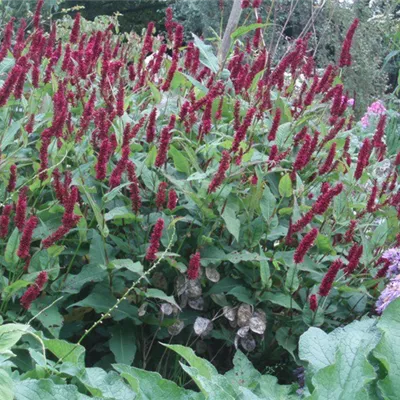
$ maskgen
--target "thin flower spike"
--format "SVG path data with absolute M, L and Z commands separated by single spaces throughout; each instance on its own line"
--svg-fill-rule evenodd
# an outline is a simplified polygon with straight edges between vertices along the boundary
M 218 170 L 210 184 L 208 188 L 208 193 L 212 193 L 215 192 L 225 179 L 227 170 L 228 170 L 230 165 L 231 159 L 230 155 L 228 151 L 224 150 L 222 153 L 222 157 L 219 166 Z
M 311 311 L 315 312 L 316 311 L 318 307 L 318 303 L 317 296 L 314 294 L 312 294 L 309 298 L 309 306 L 311 310 Z
M 160 246 L 160 242 L 162 235 L 164 227 L 164 220 L 161 218 L 159 218 L 156 223 L 153 229 L 150 240 L 150 245 L 145 256 L 146 260 L 151 261 L 155 261 L 157 258 L 156 253 L 157 253 Z
M 295 263 L 298 264 L 302 263 L 307 252 L 313 245 L 316 238 L 319 232 L 317 228 L 313 228 L 310 232 L 305 235 L 295 251 L 293 258 Z
M 38 222 L 38 218 L 35 216 L 31 216 L 27 221 L 24 228 L 17 253 L 18 257 L 22 259 L 28 258 L 29 254 L 30 246 L 33 232 L 36 227 Z
M 189 280 L 194 280 L 198 278 L 201 264 L 200 263 L 201 259 L 200 252 L 197 252 L 191 256 L 189 263 L 189 267 L 187 271 L 187 275 Z
M 323 279 L 320 285 L 319 291 L 319 295 L 322 297 L 326 297 L 330 293 L 332 286 L 337 274 L 342 267 L 343 265 L 342 261 L 338 260 L 335 260 L 331 265 Z
M 351 56 L 350 51 L 354 34 L 357 28 L 359 23 L 359 19 L 355 19 L 349 29 L 342 47 L 339 63 L 339 67 L 350 66 L 351 64 Z

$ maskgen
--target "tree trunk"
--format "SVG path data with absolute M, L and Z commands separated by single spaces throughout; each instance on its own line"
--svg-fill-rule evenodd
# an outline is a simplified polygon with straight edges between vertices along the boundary
M 223 37 L 221 47 L 219 53 L 219 57 L 220 68 L 224 65 L 231 43 L 231 35 L 236 29 L 239 22 L 242 10 L 241 5 L 241 0 L 234 0 L 234 1 L 228 21 Z

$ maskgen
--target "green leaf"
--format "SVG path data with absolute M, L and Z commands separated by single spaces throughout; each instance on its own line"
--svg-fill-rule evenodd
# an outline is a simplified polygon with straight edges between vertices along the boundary
M 252 291 L 242 286 L 236 286 L 227 293 L 228 295 L 232 295 L 234 296 L 241 302 L 254 305 L 255 303 L 254 299 L 252 297 L 253 294 Z
M 263 195 L 260 202 L 260 206 L 262 214 L 265 220 L 268 222 L 271 218 L 274 212 L 276 205 L 276 201 L 275 197 L 271 192 L 268 186 L 266 186 L 264 190 Z
M 98 225 L 98 227 L 103 237 L 107 237 L 109 233 L 109 230 L 105 221 L 98 205 L 97 204 L 83 185 L 79 185 L 79 189 L 84 192 L 93 211 Z
M 84 376 L 79 376 L 79 380 L 82 382 L 92 395 L 101 397 L 101 398 L 109 400 L 133 400 L 136 396 L 130 387 L 126 385 L 122 378 L 116 372 L 112 371 L 108 373 L 100 368 L 86 368 Z
M 16 281 L 12 284 L 8 286 L 5 287 L 2 293 L 2 295 L 3 299 L 8 296 L 10 296 L 12 295 L 22 288 L 24 288 L 31 284 L 32 283 L 27 281 L 21 280 L 17 280 L 19 281 Z
M 199 37 L 192 33 L 194 40 L 195 45 L 200 51 L 200 61 L 212 71 L 212 72 L 217 73 L 219 68 L 218 64 L 218 60 L 216 56 L 214 55 L 212 46 L 208 45 L 202 41 Z
M 101 285 L 97 285 L 91 293 L 84 299 L 78 302 L 71 304 L 66 308 L 79 307 L 90 307 L 94 309 L 97 313 L 106 313 L 114 306 L 117 301 L 117 299 L 110 293 L 109 288 Z M 118 308 L 113 311 L 111 315 L 115 321 L 119 321 L 127 318 L 138 322 L 137 307 L 130 304 L 126 299 L 119 304 Z
M 278 189 L 281 196 L 286 197 L 291 197 L 293 193 L 293 191 L 292 182 L 289 174 L 285 174 L 280 180 Z
M 117 207 L 113 209 L 104 215 L 104 219 L 107 221 L 124 219 L 132 221 L 133 220 L 137 220 L 137 216 L 131 210 L 126 207 L 122 206 L 124 207 Z
M 181 400 L 201 400 L 205 397 L 199 393 L 184 389 L 180 387 L 175 383 L 162 378 L 159 373 L 144 370 L 119 364 L 114 364 L 113 368 L 120 373 L 123 378 L 127 380 L 133 389 L 138 395 L 137 399 L 144 400 L 162 399 Z
M 35 380 L 31 379 L 27 379 L 19 382 L 14 386 L 15 396 L 15 400 L 80 400 L 89 399 L 89 398 L 79 393 L 77 387 L 72 385 L 57 385 L 52 380 L 48 379 Z
M 155 104 L 159 104 L 161 101 L 162 97 L 160 92 L 156 86 L 150 81 L 148 81 L 147 84 L 149 85 Z
M 275 337 L 279 345 L 281 346 L 291 354 L 294 360 L 296 360 L 296 358 L 294 354 L 294 352 L 297 347 L 297 338 L 291 333 L 291 329 L 288 327 L 282 327 L 277 330 Z
M 197 369 L 200 375 L 207 379 L 211 380 L 214 375 L 218 375 L 217 371 L 213 365 L 207 361 L 195 355 L 194 351 L 190 348 L 179 345 L 171 345 L 165 344 L 163 345 L 177 353 L 189 363 L 189 365 Z
M 117 269 L 127 269 L 134 273 L 141 274 L 143 273 L 143 265 L 139 262 L 134 262 L 130 259 L 118 259 L 120 260 L 115 260 L 111 261 L 111 264 Z
M 170 147 L 169 154 L 172 158 L 176 169 L 178 171 L 187 174 L 185 175 L 190 175 L 190 166 L 188 161 L 182 152 L 171 145 Z
M 20 339 L 24 334 L 30 331 L 30 326 L 16 323 L 12 323 L 10 324 L 0 325 L 0 353 L 6 352 L 10 350 Z
M 289 269 L 287 273 L 285 284 L 285 288 L 287 289 L 290 294 L 294 293 L 299 287 L 300 282 L 299 281 L 298 274 L 297 265 L 293 264 L 289 267 Z
M 107 271 L 103 268 L 98 265 L 89 264 L 84 267 L 78 274 L 74 275 L 70 274 L 64 282 L 64 277 L 62 277 L 58 280 L 52 284 L 51 288 L 56 291 L 60 291 L 64 293 L 68 293 L 73 294 L 79 293 L 82 288 L 88 283 L 101 282 L 107 275 Z
M 64 340 L 56 339 L 44 339 L 45 348 L 55 355 L 59 359 L 63 359 L 64 362 L 69 362 L 79 367 L 84 367 L 85 349 L 83 346 L 70 343 Z
M 269 375 L 263 375 L 260 379 L 259 383 L 261 387 L 255 393 L 261 395 L 263 399 L 274 400 L 285 400 L 298 399 L 298 396 L 293 396 L 289 395 L 291 390 L 290 386 L 284 385 L 279 385 L 276 377 Z
M 110 330 L 112 336 L 109 342 L 110 349 L 114 355 L 117 362 L 123 364 L 130 365 L 133 363 L 137 349 L 135 331 L 133 325 L 129 323 L 124 322 L 117 325 L 113 326 Z
M 231 36 L 232 41 L 233 41 L 239 37 L 244 35 L 249 32 L 250 32 L 259 28 L 263 28 L 269 25 L 268 23 L 263 24 L 261 23 L 256 23 L 245 26 L 241 26 L 232 33 Z
M 21 120 L 15 121 L 8 127 L 7 128 L 5 133 L 1 141 L 1 145 L 0 147 L 2 151 L 9 145 L 13 142 L 15 137 L 21 126 L 24 119 L 19 119 Z
M 331 239 L 327 236 L 320 234 L 318 234 L 316 239 L 316 243 L 318 250 L 319 253 L 324 254 L 330 254 L 335 251 L 334 250 L 333 245 L 332 247 Z
M 299 345 L 299 355 L 301 359 L 306 360 L 310 363 L 310 368 L 315 374 L 311 380 L 315 388 L 310 399 L 329 399 L 338 400 L 350 398 L 362 399 L 365 394 L 364 390 L 376 376 L 373 366 L 369 363 L 367 358 L 370 352 L 376 345 L 380 338 L 374 319 L 365 319 L 361 321 L 356 321 L 343 328 L 339 328 L 327 335 L 317 328 L 311 328 L 301 337 Z
M 399 362 L 400 358 L 400 300 L 397 299 L 388 305 L 378 323 L 377 328 L 384 334 L 381 340 L 378 344 L 373 353 L 376 358 L 380 360 L 387 372 L 386 377 L 379 382 L 378 385 L 385 399 L 393 400 L 398 399 L 400 390 L 400 382 L 399 378 L 400 370 L 400 366 Z
M 291 305 L 291 308 L 300 311 L 301 309 L 300 307 L 293 299 L 291 304 L 291 296 L 283 293 L 275 293 L 267 292 L 262 295 L 261 300 L 267 300 L 275 304 L 289 309 Z
M 14 266 L 15 267 L 19 260 L 19 257 L 17 256 L 17 252 L 19 244 L 19 233 L 18 228 L 15 228 L 10 237 L 7 243 L 4 254 L 5 260 L 9 265 L 9 269 L 12 270 Z
M 246 388 L 253 389 L 258 386 L 261 375 L 253 366 L 246 356 L 239 350 L 237 350 L 233 360 L 234 368 L 226 373 L 225 376 L 230 382 L 231 384 L 239 386 L 245 386 Z
M 385 242 L 388 234 L 388 226 L 386 218 L 374 231 L 371 238 L 371 248 L 374 249 L 384 245 Z
M 236 216 L 237 207 L 236 206 L 232 201 L 228 201 L 226 205 L 222 214 L 222 216 L 226 224 L 226 227 L 231 234 L 233 235 L 237 242 L 239 241 L 240 229 L 240 221 Z
M 167 302 L 174 305 L 180 309 L 179 305 L 176 302 L 173 296 L 169 296 L 165 294 L 162 290 L 153 288 L 149 288 L 145 293 L 145 296 L 148 298 L 156 298 Z
M 14 400 L 13 382 L 11 378 L 9 376 L 5 371 L 0 369 L 0 399 L 3 400 Z
M 269 263 L 268 259 L 260 246 L 260 259 L 261 257 L 260 264 L 260 275 L 263 289 L 264 288 L 270 288 L 272 284 L 270 272 Z

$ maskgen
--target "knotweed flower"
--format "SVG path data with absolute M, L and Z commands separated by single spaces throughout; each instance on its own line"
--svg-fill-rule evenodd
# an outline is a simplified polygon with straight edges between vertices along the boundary
M 372 148 L 370 140 L 367 137 L 363 142 L 362 146 L 358 155 L 357 165 L 356 170 L 354 176 L 357 181 L 361 178 L 364 168 L 366 168 L 367 167 L 369 163 L 369 159 L 371 154 Z
M 38 221 L 37 217 L 36 216 L 32 216 L 26 221 L 22 234 L 18 250 L 17 249 L 17 254 L 19 258 L 24 259 L 28 257 L 29 255 L 30 246 L 33 232 L 37 225 Z
M 33 21 L 33 25 L 36 30 L 39 29 L 40 19 L 41 12 L 44 2 L 44 0 L 38 0 L 37 3 L 34 15 Z
M 330 293 L 332 286 L 337 274 L 341 268 L 342 268 L 343 264 L 341 260 L 335 260 L 331 265 L 323 279 L 320 285 L 319 291 L 319 295 L 322 297 L 326 297 Z
M 155 167 L 160 167 L 166 162 L 167 158 L 168 151 L 171 138 L 171 133 L 170 131 L 174 128 L 176 119 L 176 115 L 171 115 L 169 125 L 163 128 L 161 132 L 160 139 L 160 143 L 158 151 L 155 162 Z
M 271 129 L 268 136 L 268 140 L 271 141 L 275 140 L 276 135 L 279 125 L 281 117 L 281 110 L 278 108 L 276 111 L 271 128 Z
M 317 228 L 313 228 L 310 232 L 305 235 L 295 251 L 294 256 L 293 258 L 295 263 L 298 264 L 302 263 L 307 252 L 313 245 L 316 238 L 319 232 Z
M 318 300 L 316 295 L 315 294 L 311 294 L 309 298 L 309 306 L 311 311 L 315 312 L 317 310 L 318 306 Z
M 161 218 L 159 218 L 156 223 L 153 229 L 150 240 L 150 245 L 145 256 L 146 260 L 151 261 L 155 261 L 157 258 L 156 254 L 158 251 L 160 246 L 160 242 L 162 235 L 164 227 L 164 220 Z
M 20 191 L 16 207 L 16 212 L 14 220 L 15 225 L 21 233 L 23 231 L 25 223 L 27 204 L 27 193 L 28 187 L 24 186 Z
M 346 35 L 346 37 L 342 47 L 339 63 L 339 67 L 350 66 L 351 64 L 351 56 L 350 51 L 354 34 L 357 27 L 359 23 L 359 19 L 355 19 L 349 29 Z
M 128 161 L 127 166 L 128 178 L 131 184 L 130 184 L 129 188 L 130 196 L 132 203 L 132 210 L 137 214 L 141 206 L 141 199 L 139 189 L 139 184 L 135 171 L 135 166 L 133 162 L 132 161 Z
M 351 220 L 350 223 L 348 230 L 345 232 L 344 239 L 345 242 L 348 243 L 352 242 L 353 240 L 354 235 L 356 226 L 357 226 L 357 221 L 355 220 Z
M 196 253 L 192 255 L 189 262 L 189 266 L 187 271 L 187 275 L 189 280 L 194 280 L 198 278 L 201 264 L 200 265 L 201 259 L 200 252 L 196 252 Z
M 178 197 L 176 192 L 174 189 L 170 189 L 168 193 L 168 203 L 167 208 L 172 211 L 175 209 L 178 201 Z
M 311 153 L 310 155 L 311 143 L 311 137 L 307 134 L 305 134 L 303 144 L 298 153 L 297 154 L 295 161 L 293 165 L 293 170 L 295 171 L 299 171 L 305 167 L 308 163 L 310 161 Z
M 10 166 L 10 175 L 8 184 L 7 189 L 8 192 L 10 193 L 14 191 L 16 186 L 17 172 L 17 166 L 14 164 Z
M 81 16 L 79 12 L 75 15 L 75 17 L 73 25 L 70 36 L 70 42 L 74 44 L 78 42 L 79 38 L 80 30 L 80 18 Z
M 0 63 L 5 58 L 11 46 L 12 37 L 13 33 L 13 27 L 15 18 L 13 17 L 12 17 L 5 27 L 4 30 L 2 43 L 0 49 Z
M 328 155 L 324 163 L 319 169 L 319 175 L 323 175 L 331 171 L 332 165 L 336 152 L 336 143 L 333 143 L 331 147 L 330 148 Z
M 2 214 L 0 217 L 0 238 L 4 238 L 7 236 L 8 232 L 10 219 L 10 215 L 13 209 L 13 204 L 9 204 L 4 206 Z
M 222 157 L 219 166 L 218 170 L 211 182 L 208 188 L 208 193 L 212 193 L 215 192 L 225 179 L 227 170 L 228 170 L 230 165 L 231 159 L 230 155 L 228 151 L 224 150 L 222 153 Z
M 154 107 L 151 112 L 148 119 L 148 122 L 146 130 L 146 139 L 147 143 L 152 143 L 154 140 L 156 132 L 156 123 L 157 113 L 157 109 L 158 108 Z
M 318 86 L 319 79 L 317 75 L 315 75 L 313 81 L 313 82 L 304 100 L 304 106 L 309 106 L 311 105 L 316 93 L 316 90 Z
M 109 160 L 110 152 L 110 142 L 108 138 L 105 138 L 102 142 L 99 153 L 97 163 L 95 167 L 96 171 L 96 179 L 100 180 L 104 180 L 106 176 L 106 172 L 108 160 Z
M 243 122 L 240 126 L 236 131 L 232 145 L 231 150 L 231 152 L 237 152 L 239 148 L 241 142 L 245 139 L 247 131 L 250 126 L 254 116 L 256 112 L 257 111 L 255 107 L 250 107 L 247 112 Z
M 241 0 L 241 8 L 244 9 L 249 8 L 250 6 L 250 0 Z
M 375 211 L 376 207 L 376 200 L 378 188 L 376 183 L 375 183 L 371 191 L 370 197 L 369 197 L 366 208 L 367 212 L 371 213 Z
M 22 52 L 25 47 L 25 39 L 26 21 L 23 17 L 22 19 L 21 17 L 20 24 L 16 37 L 15 44 L 13 49 L 13 53 L 14 57 L 17 61 L 19 57 L 20 57 Z M 4 40 L 3 38 L 3 42 L 4 44 Z
M 382 146 L 383 144 L 382 139 L 384 135 L 386 122 L 386 115 L 382 114 L 380 117 L 375 133 L 373 137 L 372 142 L 373 147 L 378 148 Z
M 167 183 L 165 182 L 161 182 L 158 187 L 158 190 L 156 196 L 156 206 L 158 210 L 159 210 L 163 209 L 166 201 L 166 195 Z
M 363 250 L 363 245 L 359 246 L 355 243 L 350 250 L 347 258 L 348 262 L 348 263 L 345 268 L 345 275 L 349 275 L 354 272 L 354 271 L 357 267 L 362 256 Z
M 20 299 L 20 303 L 23 308 L 27 310 L 29 309 L 33 301 L 36 300 L 42 290 L 43 290 L 44 286 L 48 280 L 48 276 L 46 271 L 41 271 L 35 281 L 33 285 L 31 285 Z
M 122 155 L 116 166 L 110 175 L 109 184 L 110 189 L 112 189 L 120 185 L 123 172 L 124 172 L 127 165 L 127 162 L 129 158 L 130 151 L 130 147 L 125 145 L 122 149 Z

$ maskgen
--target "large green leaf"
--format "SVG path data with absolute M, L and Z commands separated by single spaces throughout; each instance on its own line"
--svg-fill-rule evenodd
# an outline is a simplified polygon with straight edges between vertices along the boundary
M 17 228 L 15 228 L 12 233 L 8 240 L 5 250 L 4 256 L 5 260 L 9 265 L 8 264 L 8 269 L 13 270 L 16 265 L 17 264 L 19 259 L 17 255 L 17 251 L 19 243 L 19 233 Z
M 77 387 L 72 385 L 58 385 L 49 379 L 44 379 L 38 380 L 29 379 L 18 382 L 14 387 L 15 395 L 15 400 L 80 400 L 89 399 L 88 397 L 78 392 Z
M 177 171 L 185 173 L 186 175 L 190 175 L 190 165 L 187 159 L 183 153 L 183 152 L 177 149 L 173 146 L 170 146 L 169 154 L 172 156 L 175 167 Z
M 69 362 L 75 365 L 80 367 L 84 367 L 85 355 L 85 350 L 83 346 L 82 346 L 67 342 L 68 341 L 57 339 L 50 339 L 48 340 L 44 340 L 45 347 L 59 359 L 61 359 L 65 362 Z
M 310 398 L 314 400 L 338 400 L 355 398 L 360 399 L 365 395 L 365 388 L 375 379 L 376 375 L 373 367 L 369 362 L 367 358 L 371 350 L 375 347 L 379 340 L 380 336 L 373 320 L 356 321 L 344 328 L 338 328 L 328 336 L 332 343 L 326 343 L 326 337 L 322 335 L 317 336 L 317 338 L 322 338 L 324 344 L 321 347 L 315 339 L 311 346 L 323 348 L 327 356 L 324 358 L 317 354 L 317 363 L 321 366 L 322 363 L 327 363 L 332 354 L 332 348 L 336 348 L 334 355 L 334 361 L 329 365 L 319 369 L 312 378 L 314 389 Z M 300 357 L 304 354 L 304 349 L 301 348 L 306 343 L 300 341 Z M 317 353 L 315 350 L 306 354 L 312 359 Z M 311 344 L 309 339 L 307 345 Z M 314 330 L 317 328 L 309 328 Z
M 10 324 L 0 325 L 0 353 L 5 352 L 11 350 L 12 346 L 17 343 L 24 334 L 30 331 L 30 326 L 16 323 L 12 323 Z
M 4 371 L 5 370 L 0 369 L 0 399 L 3 400 L 14 400 L 13 382 L 9 375 Z
M 109 342 L 110 349 L 113 353 L 115 357 L 115 360 L 119 363 L 130 365 L 132 364 L 135 357 L 136 352 L 137 348 L 136 343 L 136 337 L 134 327 L 131 323 L 126 323 L 124 322 L 113 326 L 110 330 L 112 336 Z
M 120 373 L 122 377 L 128 381 L 133 389 L 138 395 L 135 399 L 140 400 L 167 399 L 180 400 L 200 400 L 205 399 L 203 395 L 180 387 L 174 382 L 163 379 L 158 373 L 127 366 L 127 365 L 116 364 L 112 367 Z
M 266 186 L 264 190 L 262 198 L 260 204 L 262 215 L 267 222 L 270 220 L 274 212 L 276 205 L 276 201 L 275 197 L 271 192 L 268 186 Z
M 383 333 L 383 337 L 375 349 L 373 353 L 376 358 L 379 359 L 387 371 L 387 376 L 379 382 L 379 386 L 385 399 L 394 400 L 399 398 L 400 388 L 400 362 L 400 299 L 397 299 L 390 304 L 384 312 L 377 326 L 379 330 Z
M 92 395 L 100 397 L 103 399 L 112 400 L 133 400 L 136 396 L 134 392 L 123 380 L 116 372 L 112 371 L 108 373 L 100 368 L 86 368 L 84 375 L 79 377 L 79 379 L 85 386 L 89 390 Z
M 218 60 L 214 53 L 213 54 L 213 50 L 212 46 L 208 45 L 202 40 L 197 36 L 194 34 L 192 34 L 194 38 L 194 42 L 196 47 L 200 50 L 200 61 L 206 66 L 213 72 L 216 73 L 218 72 Z

